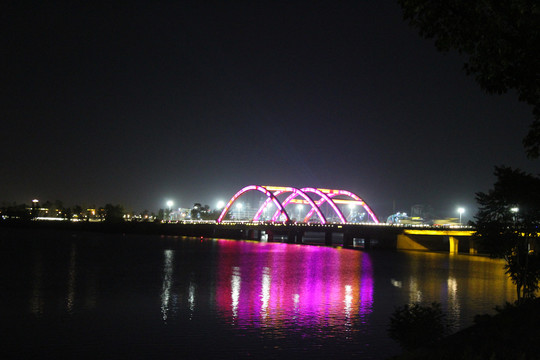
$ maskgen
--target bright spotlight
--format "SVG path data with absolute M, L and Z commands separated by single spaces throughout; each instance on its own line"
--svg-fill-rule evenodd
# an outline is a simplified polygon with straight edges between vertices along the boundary
M 462 207 L 459 207 L 457 210 L 457 211 L 459 214 L 459 223 L 461 226 L 462 222 L 462 215 L 465 211 L 466 210 Z

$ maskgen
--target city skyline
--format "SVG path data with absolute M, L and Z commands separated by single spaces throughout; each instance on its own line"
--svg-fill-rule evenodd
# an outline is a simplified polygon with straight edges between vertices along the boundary
M 488 190 L 494 182 L 493 166 L 508 165 L 538 174 L 538 161 L 527 160 L 521 142 L 532 119 L 531 108 L 517 101 L 515 94 L 487 95 L 462 69 L 464 58 L 454 53 L 440 53 L 404 22 L 398 4 L 345 2 L 235 3 L 208 2 L 107 4 L 13 3 L 2 6 L 6 37 L 1 40 L 7 55 L 2 60 L 3 155 L 0 200 L 30 203 L 33 198 L 77 204 L 121 204 L 136 211 L 165 208 L 167 199 L 188 208 L 199 202 L 214 208 L 218 201 L 228 201 L 241 187 L 258 184 L 348 189 L 365 199 L 380 217 L 395 211 L 407 211 L 415 204 L 431 205 L 440 215 L 458 217 L 457 208 L 465 208 L 464 218 L 474 215 L 474 193 Z

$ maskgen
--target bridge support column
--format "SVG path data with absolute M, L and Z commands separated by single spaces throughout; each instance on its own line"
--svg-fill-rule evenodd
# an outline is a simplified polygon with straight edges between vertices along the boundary
M 301 244 L 303 243 L 303 239 L 304 231 L 297 231 L 296 236 L 296 242 L 297 244 Z
M 366 237 L 365 239 L 364 237 L 364 249 L 369 250 L 367 249 L 371 249 L 372 245 L 371 243 L 371 239 Z
M 476 241 L 471 238 L 469 240 L 469 253 L 472 254 L 477 254 L 478 252 Z
M 292 244 L 296 243 L 296 232 L 292 230 L 287 233 L 287 243 Z
M 349 232 L 345 232 L 343 235 L 343 247 L 346 248 L 352 248 L 353 246 L 353 237 L 351 233 Z
M 449 253 L 452 254 L 458 254 L 459 240 L 458 238 L 453 236 L 449 236 L 449 246 L 450 244 Z
M 332 239 L 332 232 L 330 231 L 326 231 L 325 234 L 325 245 L 330 246 L 333 244 Z
M 240 230 L 239 235 L 239 240 L 246 240 L 247 232 L 247 230 Z
M 246 229 L 247 237 L 246 235 L 247 240 L 253 240 L 257 239 L 256 234 L 257 230 L 252 229 L 248 229 L 247 231 Z
M 270 242 L 274 240 L 274 232 L 271 230 L 266 230 L 267 237 L 267 241 Z

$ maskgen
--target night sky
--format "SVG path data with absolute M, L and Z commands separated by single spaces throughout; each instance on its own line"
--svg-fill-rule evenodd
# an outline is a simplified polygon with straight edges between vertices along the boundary
M 393 210 L 409 212 L 413 204 L 430 204 L 440 216 L 457 216 L 456 207 L 467 207 L 467 220 L 475 210 L 474 192 L 489 190 L 494 181 L 494 165 L 508 165 L 538 174 L 540 162 L 527 160 L 521 142 L 532 119 L 531 109 L 512 93 L 502 96 L 487 95 L 462 69 L 464 59 L 455 53 L 438 53 L 430 40 L 424 40 L 403 21 L 400 7 L 392 1 L 275 1 L 214 1 L 82 2 L 3 1 L 1 6 L 1 122 L 0 201 L 63 200 L 66 205 L 121 204 L 134 211 L 156 211 L 172 198 L 177 206 L 191 207 L 196 201 L 214 207 L 218 200 L 228 200 L 238 189 L 250 184 L 347 189 L 363 197 L 380 217 L 386 218 Z

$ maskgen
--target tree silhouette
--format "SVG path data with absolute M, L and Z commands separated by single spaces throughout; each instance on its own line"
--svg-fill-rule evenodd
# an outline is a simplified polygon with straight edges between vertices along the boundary
M 105 217 L 105 221 L 110 222 L 122 222 L 123 220 L 124 210 L 122 206 L 120 205 L 113 205 L 109 203 L 104 206 Z
M 516 91 L 519 100 L 532 106 L 534 119 L 523 142 L 528 156 L 537 159 L 540 155 L 540 55 L 540 2 L 530 0 L 486 0 L 478 1 L 464 0 L 442 1 L 420 0 L 397 0 L 403 10 L 404 17 L 413 27 L 418 29 L 422 37 L 435 40 L 435 46 L 441 51 L 457 50 L 461 54 L 468 55 L 464 68 L 468 75 L 472 75 L 484 91 L 493 94 L 501 94 L 511 90 Z
M 540 280 L 540 256 L 538 251 L 540 242 L 539 232 L 540 220 L 540 178 L 516 169 L 505 167 L 495 167 L 495 174 L 497 178 L 493 188 L 486 193 L 480 192 L 476 194 L 476 199 L 480 207 L 475 219 L 474 225 L 477 231 L 475 236 L 493 257 L 505 258 L 506 262 L 505 270 L 516 286 L 518 302 L 528 298 L 534 297 Z

